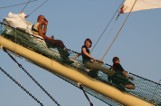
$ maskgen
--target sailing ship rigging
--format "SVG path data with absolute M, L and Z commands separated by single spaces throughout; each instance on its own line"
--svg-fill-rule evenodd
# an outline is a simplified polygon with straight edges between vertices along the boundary
M 115 88 L 122 91 L 122 90 L 127 93 L 129 93 L 128 95 L 130 99 L 130 95 L 134 95 L 138 98 L 139 104 L 143 101 L 148 104 L 158 105 L 159 106 L 161 100 L 161 96 L 158 92 L 160 91 L 161 85 L 158 83 L 149 80 L 134 74 L 130 73 L 130 74 L 134 79 L 135 80 L 130 80 L 135 84 L 136 88 L 137 89 L 131 90 L 126 88 L 122 86 L 117 86 L 119 85 L 115 84 L 109 80 L 107 75 L 106 75 L 100 71 L 99 72 L 97 76 L 92 78 L 91 76 L 88 76 L 88 72 L 86 68 L 82 63 L 81 56 L 76 59 L 73 58 L 74 56 L 79 54 L 80 56 L 80 53 L 74 51 L 69 49 L 68 50 L 70 54 L 70 58 L 74 61 L 74 63 L 70 65 L 65 64 L 62 59 L 57 49 L 49 48 L 47 46 L 42 38 L 38 36 L 34 36 L 30 30 L 30 27 L 26 26 L 25 27 L 26 22 L 24 23 L 24 27 L 22 27 L 23 24 L 20 25 L 15 21 L 10 20 L 10 17 L 7 17 L 4 22 L 0 23 L 0 35 L 1 33 L 0 40 L 0 45 L 4 48 L 21 56 L 31 61 L 35 64 L 50 71 L 50 72 L 59 77 L 79 88 L 80 86 L 78 83 L 81 83 L 81 86 L 88 93 L 94 96 L 108 104 L 111 104 L 108 100 L 112 101 L 111 99 L 115 99 L 113 101 L 118 105 L 124 104 L 128 105 L 130 104 L 120 100 L 120 98 L 116 98 L 96 87 L 97 86 L 88 85 L 91 80 L 91 78 L 97 80 L 103 88 L 109 88 L 105 86 L 109 86 L 110 85 Z M 155 0 L 153 4 L 150 0 L 126 0 L 120 8 L 120 10 L 117 15 L 115 14 L 116 17 L 118 14 L 122 15 L 126 13 L 128 13 L 127 17 L 124 22 L 120 28 L 120 29 L 111 43 L 111 44 L 104 55 L 101 60 L 105 57 L 107 53 L 110 49 L 113 43 L 114 43 L 126 22 L 131 12 L 149 9 L 160 8 L 161 8 L 161 0 Z M 38 57 L 42 56 L 46 61 L 51 60 L 60 67 L 55 67 L 53 70 L 53 66 L 51 67 L 47 66 L 48 61 L 44 66 L 41 62 L 39 62 L 35 59 L 31 59 L 31 57 L 25 54 L 21 53 L 21 50 L 27 51 L 31 51 L 31 53 L 35 56 L 37 55 Z M 80 81 L 79 79 L 75 78 L 74 74 L 70 75 L 66 73 L 62 72 L 63 68 L 70 70 L 71 73 L 73 73 L 77 74 L 81 76 L 81 78 L 88 78 L 84 81 Z M 7 42 L 14 45 L 22 49 L 19 50 L 14 50 L 6 44 L 5 43 Z M 101 64 L 106 67 L 107 67 L 110 71 L 111 67 L 109 64 L 102 62 Z M 156 88 L 157 85 L 157 89 L 155 93 L 155 97 L 153 97 L 154 93 L 152 92 L 148 92 Z M 147 88 L 147 86 L 154 86 L 151 88 Z M 10 13 L 10 15 L 15 15 L 11 13 Z M 143 82 L 147 82 L 145 83 L 143 85 Z M 139 6 L 142 5 L 144 6 Z

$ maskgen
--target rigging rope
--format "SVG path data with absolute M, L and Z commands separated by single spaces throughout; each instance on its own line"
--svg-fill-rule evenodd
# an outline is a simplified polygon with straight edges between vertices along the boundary
M 38 103 L 41 105 L 39 106 L 45 106 L 34 96 L 26 89 L 17 81 L 3 69 L 0 67 L 0 70 L 9 78 L 16 84 L 24 91 L 32 98 Z
M 34 13 L 35 11 L 45 4 L 48 0 L 47 0 L 40 5 L 27 15 L 27 17 Z
M 36 86 L 39 86 L 42 91 L 44 91 L 45 94 L 56 104 L 58 105 L 56 106 L 60 106 L 60 104 L 48 93 L 42 85 L 40 85 L 40 84 L 37 80 L 36 82 L 36 78 L 35 80 L 33 76 L 30 76 L 32 75 L 28 72 L 27 71 L 19 62 L 18 64 L 18 62 L 5 48 L 4 50 L 15 63 L 17 63 L 18 66 L 30 77 L 33 81 L 34 82 L 38 85 Z
M 21 5 L 28 4 L 28 2 L 22 2 L 24 3 L 15 4 L 7 6 L 0 7 L 0 9 L 8 8 L 11 7 L 20 6 Z M 29 2 L 34 2 L 38 0 L 33 0 Z
M 123 0 L 120 5 L 117 10 L 116 10 L 114 14 L 110 20 L 107 24 L 105 28 L 98 39 L 95 44 L 91 50 L 91 52 L 92 52 L 102 37 L 111 23 L 114 18 L 122 5 L 124 2 Z M 119 16 L 119 15 L 118 14 L 118 16 Z M 117 18 L 118 18 L 118 17 L 117 16 Z M 116 18 L 116 20 L 117 20 L 117 19 Z
M 107 54 L 110 49 L 115 41 L 119 35 L 122 29 L 127 21 L 127 20 L 133 9 L 137 1 L 138 0 L 135 0 L 135 1 L 130 11 L 124 21 L 118 32 L 115 36 L 115 37 L 111 43 L 109 47 L 106 51 L 101 59 L 101 62 Z
M 102 48 L 107 48 L 108 47 L 107 42 L 108 44 L 107 40 L 109 37 L 110 36 L 106 36 L 104 39 L 104 41 L 102 41 L 103 46 L 102 46 L 98 49 L 96 50 L 101 51 L 102 51 Z M 115 21 L 109 30 L 107 34 L 110 35 L 111 35 L 111 33 L 113 30 L 116 23 L 116 21 Z M 99 54 L 96 56 L 100 56 L 101 52 L 96 53 Z
M 32 0 L 29 0 L 27 4 L 26 2 L 26 4 L 21 11 L 25 11 L 24 10 L 31 1 Z
M 86 98 L 90 104 L 90 106 L 93 106 L 93 104 L 90 100 L 88 96 L 82 86 L 80 84 L 80 88 L 83 92 Z

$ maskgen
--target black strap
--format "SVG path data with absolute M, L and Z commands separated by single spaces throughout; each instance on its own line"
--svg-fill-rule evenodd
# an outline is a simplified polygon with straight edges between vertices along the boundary
M 36 32 L 37 32 L 39 31 L 34 28 L 35 24 L 31 26 L 33 27 L 31 29 Z

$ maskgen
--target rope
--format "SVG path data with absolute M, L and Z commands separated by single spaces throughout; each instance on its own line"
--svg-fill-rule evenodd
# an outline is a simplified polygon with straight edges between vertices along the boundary
M 80 88 L 83 92 L 86 98 L 90 104 L 90 106 L 93 106 L 93 104 L 90 100 L 88 96 L 81 85 L 80 84 Z
M 131 9 L 123 23 L 115 37 L 111 43 L 109 47 L 106 51 L 102 58 L 100 59 L 103 60 L 104 58 L 107 54 L 110 49 L 115 41 L 119 35 L 122 29 L 127 21 L 127 20 L 133 9 L 137 1 L 138 0 L 135 0 L 135 1 Z
M 34 13 L 35 11 L 45 4 L 48 0 L 47 0 L 40 5 L 27 15 L 27 17 Z
M 102 45 L 103 43 L 102 47 L 101 46 L 98 50 L 97 48 L 97 51 L 102 51 L 102 48 L 106 48 L 108 47 L 108 43 L 109 41 L 108 40 L 109 36 L 106 36 L 104 39 L 104 41 L 102 41 Z M 107 35 L 111 35 L 111 33 L 113 30 L 116 24 L 116 20 L 112 25 L 107 34 Z M 101 53 L 101 52 L 97 52 L 97 56 L 102 56 L 100 55 Z
M 11 7 L 20 6 L 21 5 L 28 4 L 28 2 L 22 2 L 24 3 L 15 4 L 7 6 L 0 7 L 0 9 L 8 8 Z M 33 1 L 29 1 L 31 2 L 38 1 L 36 0 L 31 0 Z
M 22 10 L 20 11 L 24 11 L 24 10 L 31 1 L 32 0 L 29 0 L 27 4 L 26 2 L 26 4 Z
M 91 50 L 91 52 L 92 52 L 102 37 L 111 23 L 115 16 L 119 10 L 124 1 L 122 2 L 121 3 L 118 9 L 116 10 L 114 14 L 110 20 L 107 24 L 105 28 L 98 39 L 95 44 Z M 118 16 L 119 16 L 119 15 L 118 14 Z M 118 17 L 117 16 L 117 18 L 118 18 Z
M 35 97 L 26 89 L 19 83 L 11 76 L 3 69 L 0 67 L 0 70 L 9 78 L 16 84 L 24 91 L 32 98 L 38 103 L 41 105 L 39 106 L 45 106 Z
M 39 86 L 42 91 L 44 91 L 47 96 L 56 104 L 58 105 L 56 106 L 60 106 L 60 104 L 48 93 L 42 85 L 39 84 L 41 83 L 37 83 L 39 82 L 35 80 L 33 76 L 30 76 L 32 75 L 28 72 L 27 71 L 23 66 L 19 63 L 18 62 L 5 48 L 4 50 L 15 63 L 17 63 L 18 66 L 30 77 L 33 81 L 34 82 L 38 85 L 36 86 Z

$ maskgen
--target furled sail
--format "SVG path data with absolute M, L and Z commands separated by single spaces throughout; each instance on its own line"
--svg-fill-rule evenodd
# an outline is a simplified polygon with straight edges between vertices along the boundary
M 131 12 L 145 10 L 152 9 L 161 8 L 161 0 L 132 0 L 126 0 L 120 10 L 120 13 L 126 13 L 130 12 L 130 11 L 133 6 L 134 4 L 135 6 L 134 7 Z M 135 2 L 135 1 L 136 1 L 136 5 Z

